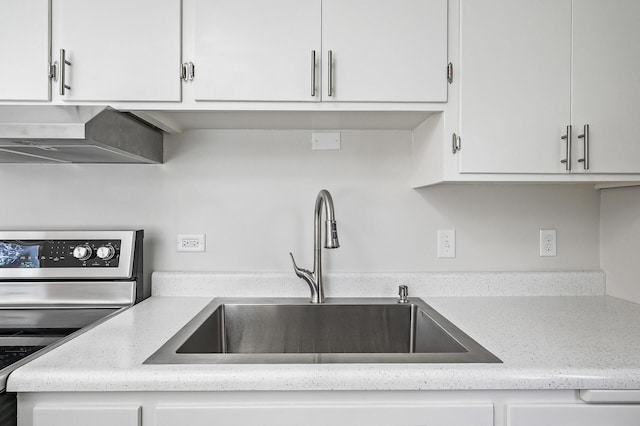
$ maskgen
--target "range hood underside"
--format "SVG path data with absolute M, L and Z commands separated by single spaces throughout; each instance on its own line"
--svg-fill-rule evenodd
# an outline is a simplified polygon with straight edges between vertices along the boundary
M 61 145 L 57 146 L 53 145 L 9 146 L 0 146 L 0 163 L 48 163 L 52 164 L 59 163 L 157 163 L 147 159 L 129 154 L 124 152 L 117 152 L 110 148 L 103 148 L 97 145 L 77 144 L 72 145 Z
M 0 108 L 0 163 L 163 163 L 163 137 L 162 132 L 136 118 L 108 107 L 16 106 Z

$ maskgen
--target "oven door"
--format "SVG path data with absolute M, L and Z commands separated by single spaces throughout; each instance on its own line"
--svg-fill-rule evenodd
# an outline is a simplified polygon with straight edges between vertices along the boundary
M 52 348 L 56 343 L 77 332 L 78 328 L 15 328 L 15 323 L 13 328 L 0 328 L 0 384 L 2 388 L 0 392 L 0 425 L 7 426 L 17 426 L 17 399 L 15 393 L 5 393 L 7 379 L 10 373 L 18 367 L 35 358 L 48 347 Z

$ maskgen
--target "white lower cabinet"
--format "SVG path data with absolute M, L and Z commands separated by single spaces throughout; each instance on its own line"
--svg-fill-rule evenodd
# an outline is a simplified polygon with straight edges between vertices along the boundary
M 108 392 L 31 392 L 18 394 L 18 426 L 250 426 L 254 425 L 303 426 L 492 426 L 640 426 L 640 400 L 637 392 L 621 391 L 606 399 L 616 403 L 588 403 L 584 401 L 606 401 L 599 395 L 585 396 L 574 390 L 444 390 L 440 391 L 220 391 Z
M 640 405 L 599 405 L 577 404 L 524 404 L 522 405 L 509 405 L 507 413 L 507 426 L 638 426 L 640 422 Z
M 342 426 L 354 425 L 381 426 L 401 425 L 406 426 L 493 426 L 493 404 L 380 404 L 310 404 L 278 405 L 192 406 L 187 405 L 177 406 L 157 406 L 155 426 L 199 426 L 222 425 L 228 426 L 271 425 L 285 426 L 292 425 L 319 426 L 323 425 Z
M 37 405 L 33 408 L 33 426 L 141 426 L 141 417 L 142 407 L 134 405 L 128 406 L 117 405 L 113 406 L 107 405 L 54 405 L 43 404 Z

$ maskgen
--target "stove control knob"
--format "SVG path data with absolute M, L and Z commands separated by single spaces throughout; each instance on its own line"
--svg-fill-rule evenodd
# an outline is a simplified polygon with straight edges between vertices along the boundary
M 90 246 L 86 245 L 81 245 L 83 246 L 76 246 L 73 251 L 73 257 L 77 259 L 82 261 L 86 260 L 90 258 L 92 254 L 92 250 Z
M 115 254 L 115 250 L 113 246 L 109 245 L 105 245 L 98 248 L 96 252 L 97 257 L 104 261 L 109 260 L 113 258 Z

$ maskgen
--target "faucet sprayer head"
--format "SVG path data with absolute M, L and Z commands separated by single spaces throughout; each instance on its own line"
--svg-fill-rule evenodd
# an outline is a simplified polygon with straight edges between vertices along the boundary
M 340 247 L 338 239 L 336 220 L 325 220 L 325 243 L 324 247 L 328 249 L 332 249 Z

